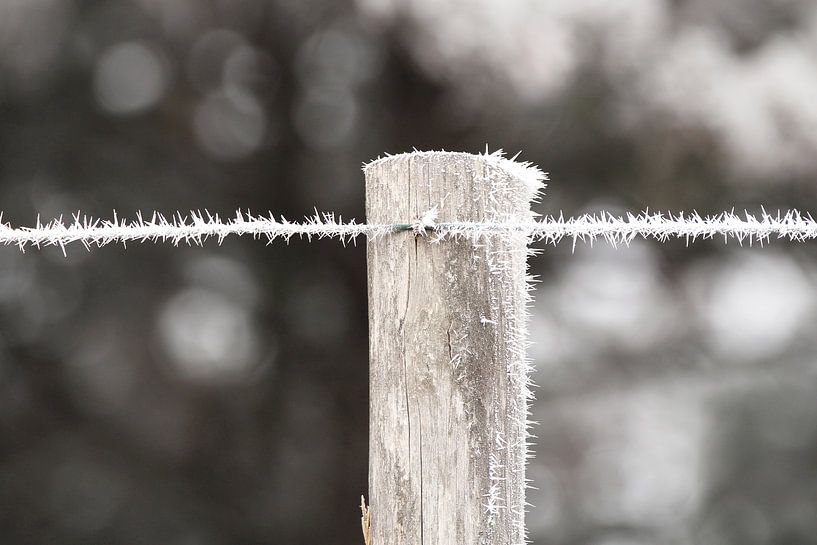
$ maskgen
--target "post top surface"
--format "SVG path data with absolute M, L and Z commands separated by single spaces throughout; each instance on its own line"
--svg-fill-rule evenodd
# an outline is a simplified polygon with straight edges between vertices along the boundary
M 549 176 L 538 167 L 529 162 L 516 161 L 518 154 L 512 158 L 507 158 L 503 150 L 475 154 L 464 152 L 442 151 L 415 151 L 393 154 L 387 154 L 363 165 L 364 172 L 375 166 L 379 166 L 386 162 L 402 160 L 410 158 L 424 158 L 428 159 L 441 158 L 478 159 L 504 171 L 520 181 L 525 187 L 529 195 L 529 200 L 536 201 L 540 193 L 545 187 Z

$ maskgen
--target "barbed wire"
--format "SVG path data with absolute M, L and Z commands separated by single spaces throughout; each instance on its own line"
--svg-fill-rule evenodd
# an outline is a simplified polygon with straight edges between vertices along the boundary
M 523 233 L 532 240 L 556 244 L 566 239 L 572 240 L 574 247 L 579 242 L 593 243 L 602 240 L 615 246 L 628 244 L 637 238 L 646 238 L 664 242 L 670 239 L 683 239 L 688 243 L 701 239 L 723 238 L 725 242 L 733 240 L 741 244 L 763 244 L 773 239 L 785 239 L 800 242 L 817 238 L 817 224 L 810 214 L 803 214 L 796 210 L 771 214 L 764 210 L 759 214 L 724 212 L 716 215 L 647 213 L 616 215 L 604 212 L 573 217 L 545 216 L 535 222 L 435 222 L 436 210 L 432 209 L 411 223 L 375 224 L 358 223 L 353 220 L 346 222 L 332 213 L 316 213 L 296 223 L 273 215 L 259 216 L 239 211 L 233 218 L 223 219 L 217 214 L 194 211 L 185 216 L 179 213 L 169 217 L 154 212 L 149 218 L 139 214 L 132 220 L 119 218 L 115 212 L 111 220 L 96 219 L 76 213 L 68 223 L 59 218 L 43 223 L 38 219 L 34 227 L 15 227 L 3 222 L 0 213 L 0 244 L 17 246 L 23 251 L 28 247 L 58 246 L 64 251 L 69 244 L 80 243 L 87 249 L 115 243 L 142 242 L 168 242 L 174 244 L 202 245 L 207 239 L 214 239 L 221 243 L 227 236 L 248 236 L 265 239 L 269 243 L 281 238 L 285 243 L 295 236 L 306 240 L 336 238 L 343 243 L 354 242 L 359 236 L 374 237 L 410 230 L 417 236 L 428 237 L 433 243 L 449 239 L 474 239 L 506 233 Z

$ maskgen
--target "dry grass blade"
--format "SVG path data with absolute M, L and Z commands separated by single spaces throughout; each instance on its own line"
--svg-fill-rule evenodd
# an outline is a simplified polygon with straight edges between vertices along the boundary
M 369 527 L 370 529 L 370 515 L 369 510 L 366 505 L 364 496 L 362 494 L 360 507 L 361 509 L 361 521 L 362 531 L 364 539 L 364 545 L 371 545 L 370 538 Z

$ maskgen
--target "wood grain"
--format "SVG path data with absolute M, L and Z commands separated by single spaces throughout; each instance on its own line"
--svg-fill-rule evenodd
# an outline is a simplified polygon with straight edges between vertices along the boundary
M 367 243 L 370 344 L 370 451 L 369 472 L 370 534 L 372 545 L 429 545 L 522 544 L 524 540 L 525 467 L 527 451 L 528 364 L 525 357 L 527 236 L 516 232 L 474 239 L 433 241 L 433 236 L 419 236 L 406 231 L 373 238 Z M 437 221 L 529 221 L 531 191 L 515 174 L 509 161 L 488 156 L 441 152 L 418 152 L 379 159 L 365 167 L 367 221 L 371 223 L 411 223 L 437 205 Z

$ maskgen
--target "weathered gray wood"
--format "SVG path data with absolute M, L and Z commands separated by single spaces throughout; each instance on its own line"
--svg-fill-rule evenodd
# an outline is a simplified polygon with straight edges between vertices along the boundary
M 370 533 L 372 545 L 430 545 L 523 544 L 525 536 L 524 511 L 527 434 L 528 363 L 526 359 L 527 237 L 522 233 L 493 234 L 478 240 L 434 241 L 432 232 L 426 238 L 407 231 L 370 239 L 368 245 L 370 356 L 370 454 L 369 469 Z M 530 201 L 540 179 L 534 171 L 500 157 L 441 152 L 418 152 L 379 159 L 365 167 L 367 221 L 371 223 L 411 223 L 437 205 L 437 221 L 531 221 Z

